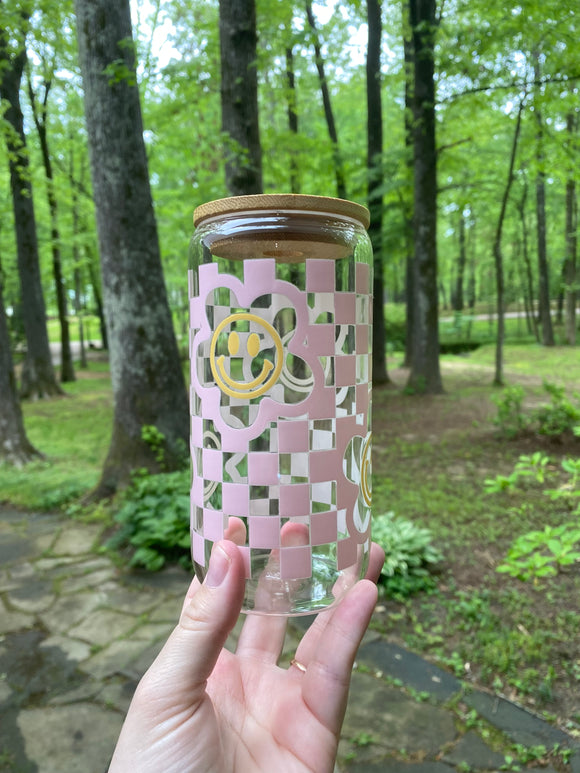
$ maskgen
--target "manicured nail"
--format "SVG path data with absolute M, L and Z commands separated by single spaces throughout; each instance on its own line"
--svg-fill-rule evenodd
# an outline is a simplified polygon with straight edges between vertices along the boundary
M 212 550 L 209 564 L 209 568 L 205 580 L 205 584 L 211 588 L 215 588 L 222 584 L 229 570 L 231 562 L 229 556 L 219 545 L 215 544 Z

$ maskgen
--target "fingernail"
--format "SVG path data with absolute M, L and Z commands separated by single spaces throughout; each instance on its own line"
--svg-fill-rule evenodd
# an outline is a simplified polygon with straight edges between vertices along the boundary
M 211 588 L 216 588 L 223 582 L 228 572 L 231 562 L 229 557 L 222 547 L 216 544 L 213 548 L 210 559 L 208 571 L 205 580 L 205 584 Z

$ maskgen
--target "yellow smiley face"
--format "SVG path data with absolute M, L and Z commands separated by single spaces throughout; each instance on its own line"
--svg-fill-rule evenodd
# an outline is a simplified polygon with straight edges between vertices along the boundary
M 262 395 L 272 387 L 279 377 L 283 366 L 283 347 L 279 334 L 269 323 L 252 313 L 240 312 L 229 316 L 219 324 L 213 334 L 210 346 L 210 367 L 217 385 L 227 395 L 248 400 Z M 235 380 L 226 372 L 224 355 L 216 355 L 216 348 L 220 334 L 230 325 L 241 321 L 255 322 L 274 342 L 275 354 L 274 362 L 265 359 L 261 371 L 257 377 L 248 382 Z M 260 336 L 253 331 L 247 338 L 246 347 L 248 355 L 253 359 L 257 356 L 260 350 L 261 342 Z M 228 351 L 231 356 L 236 356 L 240 349 L 240 339 L 236 330 L 231 330 L 228 339 Z

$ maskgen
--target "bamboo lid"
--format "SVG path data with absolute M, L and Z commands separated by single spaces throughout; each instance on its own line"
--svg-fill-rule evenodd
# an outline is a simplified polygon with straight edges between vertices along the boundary
M 240 212 L 253 210 L 276 211 L 295 211 L 325 213 L 346 217 L 358 221 L 366 230 L 370 222 L 370 215 L 367 208 L 357 203 L 342 199 L 330 197 L 300 194 L 257 194 L 224 198 L 203 204 L 196 208 L 193 216 L 193 220 L 196 227 L 209 218 Z

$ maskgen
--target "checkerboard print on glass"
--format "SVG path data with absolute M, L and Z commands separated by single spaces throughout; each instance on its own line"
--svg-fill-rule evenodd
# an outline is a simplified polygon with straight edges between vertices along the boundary
M 274 259 L 250 259 L 243 262 L 243 279 L 219 271 L 216 263 L 199 265 L 195 282 L 190 271 L 191 447 L 193 470 L 191 498 L 192 555 L 196 564 L 206 567 L 213 542 L 226 537 L 240 544 L 248 579 L 264 567 L 265 550 L 275 556 L 281 580 L 297 580 L 312 577 L 313 557 L 322 555 L 340 571 L 356 563 L 358 550 L 370 550 L 371 460 L 370 407 L 371 279 L 369 265 L 357 262 L 348 291 L 336 288 L 336 260 L 306 259 L 300 286 L 279 277 Z

